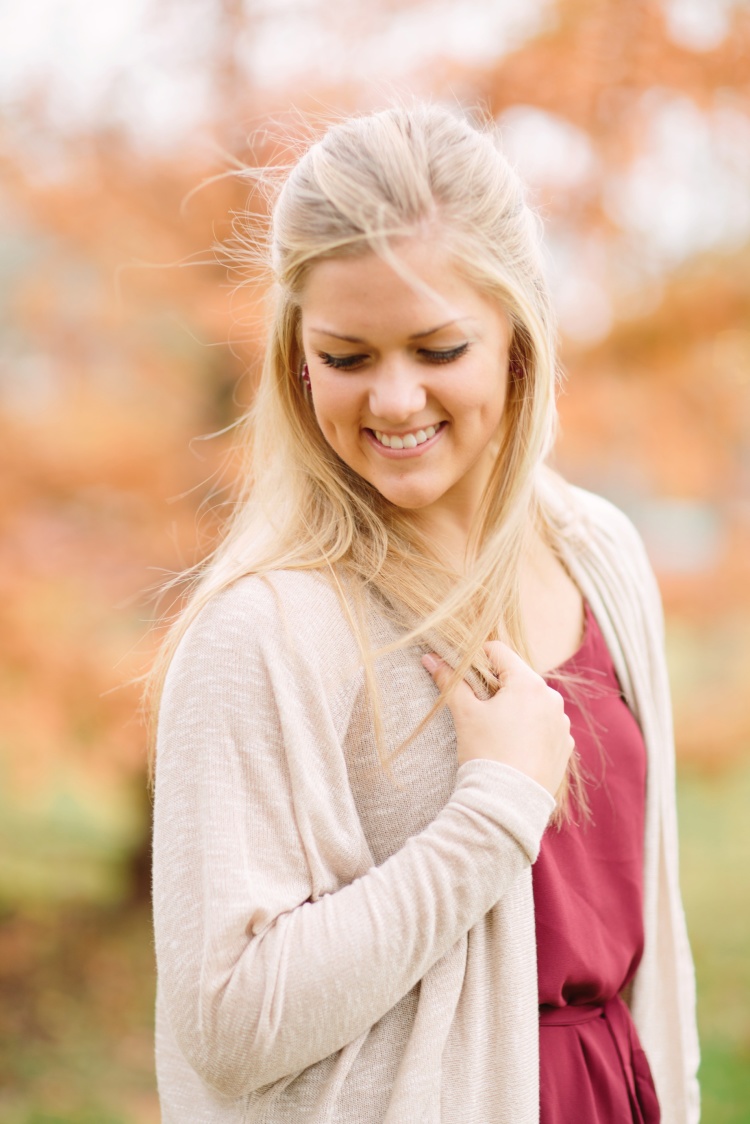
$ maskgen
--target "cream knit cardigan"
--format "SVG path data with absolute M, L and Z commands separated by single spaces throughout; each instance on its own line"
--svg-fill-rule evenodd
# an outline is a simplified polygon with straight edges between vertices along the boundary
M 159 720 L 154 843 L 154 911 L 158 970 L 157 1069 L 164 1124 L 382 1124 L 536 1124 L 539 1115 L 537 982 L 531 869 L 554 803 L 547 791 L 513 767 L 481 759 L 457 767 L 453 722 L 445 708 L 385 772 L 379 765 L 355 643 L 336 596 L 319 575 L 286 571 L 264 580 L 249 576 L 215 597 L 187 632 L 170 667 Z M 673 740 L 658 591 L 638 536 L 623 514 L 598 497 L 572 488 L 549 496 L 565 562 L 593 609 L 611 651 L 624 693 L 642 728 L 648 751 L 644 880 L 645 950 L 630 997 L 632 1014 L 652 1069 L 665 1124 L 695 1124 L 699 1117 L 693 971 L 679 893 Z M 387 746 L 395 747 L 433 704 L 436 689 L 415 648 L 384 658 L 379 666 Z M 375 644 L 392 638 L 391 625 L 374 612 L 370 624 Z

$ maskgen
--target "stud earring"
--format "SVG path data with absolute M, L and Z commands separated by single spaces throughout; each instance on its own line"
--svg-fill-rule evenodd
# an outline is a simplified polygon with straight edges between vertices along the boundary
M 311 385 L 308 366 L 306 362 L 302 366 L 299 377 L 302 385 L 303 392 L 307 398 L 311 398 Z

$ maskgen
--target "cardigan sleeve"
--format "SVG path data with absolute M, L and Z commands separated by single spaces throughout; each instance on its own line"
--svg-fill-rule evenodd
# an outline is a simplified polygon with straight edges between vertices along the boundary
M 175 1037 L 188 1062 L 208 1085 L 227 1096 L 241 1096 L 318 1062 L 366 1032 L 488 911 L 535 858 L 555 801 L 545 789 L 516 769 L 488 760 L 469 761 L 458 769 L 454 791 L 436 818 L 379 866 L 371 866 L 339 888 L 315 898 L 309 851 L 299 824 L 311 822 L 311 807 L 303 806 L 295 776 L 307 775 L 305 803 L 318 802 L 316 822 L 322 850 L 341 839 L 334 801 L 323 782 L 322 755 L 331 753 L 330 735 L 313 713 L 306 722 L 293 676 L 283 694 L 265 642 L 279 627 L 260 613 L 250 629 L 246 618 L 209 605 L 191 626 L 171 663 L 160 708 L 154 814 L 154 913 L 159 986 Z M 290 761 L 287 708 L 294 710 L 302 736 Z

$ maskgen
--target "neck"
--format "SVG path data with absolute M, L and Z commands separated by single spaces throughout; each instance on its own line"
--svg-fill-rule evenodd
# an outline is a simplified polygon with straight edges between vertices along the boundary
M 471 521 L 463 513 L 441 512 L 415 513 L 413 522 L 421 537 L 427 544 L 439 561 L 460 575 L 465 574 L 471 562 L 469 549 L 472 527 Z

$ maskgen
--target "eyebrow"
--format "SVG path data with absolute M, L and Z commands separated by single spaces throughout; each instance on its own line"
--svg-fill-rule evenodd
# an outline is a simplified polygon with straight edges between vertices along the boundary
M 347 342 L 358 344 L 366 344 L 367 341 L 360 338 L 336 333 L 324 327 L 311 327 L 310 331 Z M 421 332 L 416 333 L 408 337 L 411 340 L 417 340 L 431 336 L 446 328 L 469 318 L 458 317 L 440 325 Z

